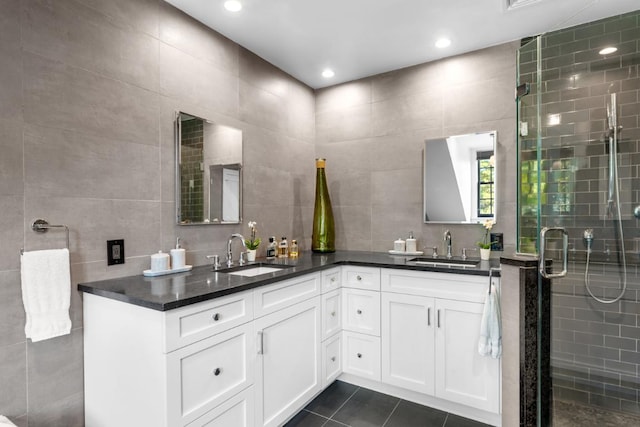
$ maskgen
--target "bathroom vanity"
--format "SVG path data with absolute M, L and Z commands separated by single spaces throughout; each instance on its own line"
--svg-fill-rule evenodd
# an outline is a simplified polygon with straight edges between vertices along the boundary
M 84 295 L 85 419 L 87 426 L 129 425 L 180 426 L 281 426 L 336 378 L 494 425 L 500 425 L 500 360 L 478 355 L 477 346 L 484 299 L 490 280 L 499 289 L 499 277 L 489 275 L 490 262 L 484 261 L 472 266 L 451 267 L 446 264 L 419 265 L 406 258 L 377 253 L 341 252 L 327 255 L 306 255 L 296 260 L 277 261 L 274 267 L 256 264 L 239 271 L 212 272 L 211 267 L 198 267 L 190 272 L 159 278 L 131 277 L 78 285 Z

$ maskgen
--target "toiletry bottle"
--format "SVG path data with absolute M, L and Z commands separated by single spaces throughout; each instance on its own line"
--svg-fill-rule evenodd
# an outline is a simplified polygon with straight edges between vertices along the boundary
M 180 243 L 180 237 L 177 237 L 176 241 L 176 245 L 175 249 L 170 249 L 171 265 L 172 269 L 180 269 L 185 267 L 186 261 L 186 253 L 185 249 L 181 248 Z
M 287 258 L 288 256 L 288 243 L 286 239 L 286 237 L 282 237 L 280 244 L 279 242 L 278 253 L 278 258 Z
M 266 259 L 275 259 L 277 254 L 277 244 L 275 240 L 275 236 L 271 236 L 273 237 L 269 237 L 269 242 L 268 246 L 266 250 Z
M 409 236 L 406 240 L 406 252 L 409 253 L 415 253 L 417 250 L 417 244 L 416 240 L 413 236 L 413 232 L 410 232 Z
M 298 244 L 296 239 L 292 239 L 291 244 L 289 250 L 289 257 L 294 258 L 298 257 L 299 251 L 299 249 Z

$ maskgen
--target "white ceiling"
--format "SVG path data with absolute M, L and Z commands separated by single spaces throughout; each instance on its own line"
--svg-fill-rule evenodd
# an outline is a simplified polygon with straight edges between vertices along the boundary
M 640 0 L 518 0 L 521 6 L 507 9 L 508 0 L 241 0 L 244 9 L 237 13 L 227 12 L 223 6 L 224 0 L 165 0 L 171 4 L 283 70 L 313 88 L 319 88 L 475 50 L 640 9 Z M 433 44 L 441 36 L 449 37 L 453 43 L 447 49 L 437 49 Z M 329 79 L 322 78 L 321 73 L 324 68 L 333 68 L 335 76 Z

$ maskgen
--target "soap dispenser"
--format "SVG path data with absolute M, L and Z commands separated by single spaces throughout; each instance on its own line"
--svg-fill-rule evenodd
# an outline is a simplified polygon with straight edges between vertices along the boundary
M 181 248 L 180 243 L 180 237 L 177 237 L 176 241 L 176 245 L 175 249 L 170 249 L 171 263 L 172 269 L 177 269 L 184 268 L 186 264 L 186 253 L 185 249 Z
M 410 232 L 408 237 L 405 242 L 406 246 L 406 252 L 409 253 L 415 253 L 417 249 L 417 244 L 416 240 L 413 236 L 413 232 Z

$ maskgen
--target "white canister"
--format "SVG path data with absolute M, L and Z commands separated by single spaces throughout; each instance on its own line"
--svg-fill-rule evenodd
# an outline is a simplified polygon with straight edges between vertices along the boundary
M 186 253 L 185 249 L 181 248 L 170 249 L 171 263 L 172 269 L 177 269 L 184 268 L 186 264 Z
M 405 241 L 400 238 L 399 238 L 395 241 L 394 242 L 394 250 L 397 252 L 405 252 Z
M 151 271 L 154 272 L 165 271 L 170 269 L 170 259 L 169 254 L 160 251 L 156 254 L 151 255 Z
M 411 253 L 415 253 L 417 250 L 417 243 L 415 238 L 411 237 L 410 237 L 406 239 L 406 252 Z

